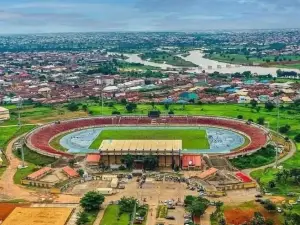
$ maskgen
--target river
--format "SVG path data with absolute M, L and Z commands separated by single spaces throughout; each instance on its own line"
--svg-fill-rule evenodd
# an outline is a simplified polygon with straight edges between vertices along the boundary
M 221 73 L 232 73 L 239 72 L 241 73 L 245 71 L 250 71 L 259 75 L 263 75 L 270 74 L 276 77 L 276 71 L 279 69 L 286 71 L 294 71 L 300 74 L 300 70 L 296 69 L 287 69 L 272 67 L 249 66 L 246 66 L 231 64 L 224 63 L 209 59 L 203 58 L 204 54 L 199 50 L 190 51 L 190 55 L 186 57 L 180 57 L 195 64 L 200 66 L 196 68 L 192 68 L 187 72 L 200 72 L 204 70 L 208 72 L 212 72 L 217 71 Z M 141 63 L 145 65 L 159 67 L 163 69 L 172 68 L 181 68 L 177 67 L 171 65 L 151 62 L 146 60 L 142 60 L 137 54 L 123 54 L 128 57 L 127 62 Z

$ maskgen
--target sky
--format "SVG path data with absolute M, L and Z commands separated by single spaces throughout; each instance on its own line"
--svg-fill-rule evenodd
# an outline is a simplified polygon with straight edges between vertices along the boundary
M 0 34 L 6 34 L 67 32 L 122 31 L 195 31 L 229 29 L 268 29 L 291 28 L 300 28 L 300 0 L 0 0 Z

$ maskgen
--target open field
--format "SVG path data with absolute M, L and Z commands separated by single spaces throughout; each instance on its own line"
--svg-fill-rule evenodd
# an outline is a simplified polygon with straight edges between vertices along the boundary
M 156 130 L 105 130 L 101 131 L 100 135 L 96 138 L 90 147 L 92 149 L 98 149 L 103 140 L 162 140 L 182 140 L 183 149 L 208 149 L 209 145 L 208 141 L 206 137 L 206 131 L 202 130 L 191 130 L 193 129 L 180 130 L 176 129 L 164 130 L 154 129 Z
M 282 56 L 278 58 L 278 63 L 274 62 L 275 56 L 268 56 L 259 58 L 254 56 L 247 58 L 247 56 L 242 54 L 212 54 L 207 57 L 207 58 L 218 61 L 227 63 L 240 64 L 250 64 L 252 63 L 265 64 L 269 59 L 272 64 L 272 66 L 274 66 L 284 68 L 291 68 L 298 69 L 300 68 L 299 59 L 300 61 L 300 56 L 296 55 L 292 55 Z M 283 61 L 287 62 L 285 65 Z M 295 61 L 295 63 L 294 64 L 291 62 Z

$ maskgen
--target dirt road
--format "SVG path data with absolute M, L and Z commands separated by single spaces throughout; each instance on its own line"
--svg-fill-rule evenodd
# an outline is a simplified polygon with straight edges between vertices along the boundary
M 21 162 L 13 153 L 13 143 L 17 141 L 21 136 L 16 138 L 15 138 L 8 143 L 6 150 L 6 155 L 10 164 L 7 167 L 0 180 L 0 200 L 21 199 L 26 200 L 32 202 L 40 201 L 42 199 L 53 198 L 55 202 L 78 203 L 80 199 L 78 196 L 66 195 L 59 195 L 53 196 L 49 194 L 47 190 L 39 190 L 35 189 L 35 190 L 28 189 L 19 185 L 14 184 L 13 178 Z

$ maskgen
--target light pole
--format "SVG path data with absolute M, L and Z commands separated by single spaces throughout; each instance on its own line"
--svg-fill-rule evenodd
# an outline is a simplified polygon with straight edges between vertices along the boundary
M 276 93 L 277 97 L 277 123 L 276 130 L 278 135 L 279 131 L 279 124 L 280 112 L 279 108 L 280 104 L 280 97 L 279 99 L 280 95 L 279 92 Z M 279 167 L 278 166 L 278 148 L 276 143 L 274 142 L 276 146 L 275 147 L 276 155 L 275 164 L 275 168 Z

